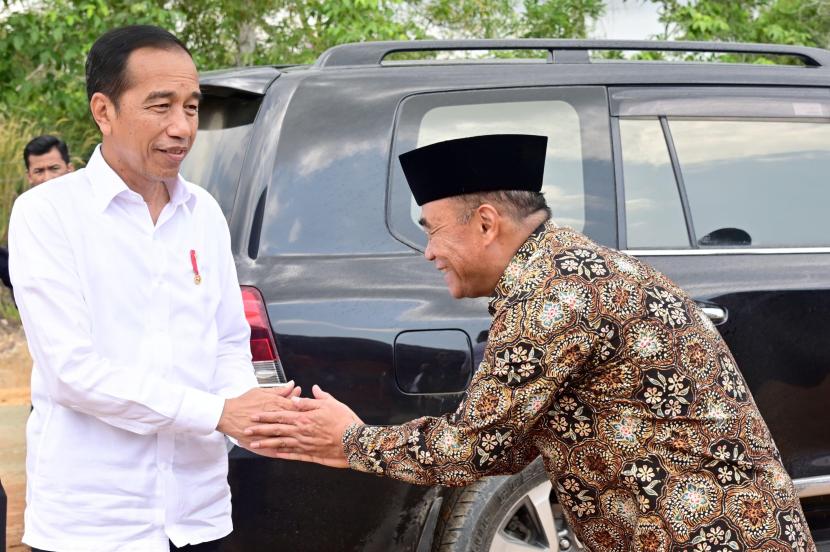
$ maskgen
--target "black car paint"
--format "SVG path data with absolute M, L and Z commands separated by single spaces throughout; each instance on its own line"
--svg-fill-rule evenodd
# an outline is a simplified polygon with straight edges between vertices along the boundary
M 452 329 L 465 332 L 473 346 L 485 336 L 488 323 L 485 300 L 452 301 L 441 279 L 417 250 L 395 239 L 388 229 L 387 185 L 397 109 L 404 98 L 417 93 L 451 90 L 560 86 L 701 86 L 830 87 L 827 71 L 742 65 L 628 64 L 494 64 L 349 67 L 338 69 L 305 68 L 285 71 L 267 88 L 247 153 L 230 222 L 240 282 L 262 290 L 286 373 L 307 390 L 315 382 L 348 404 L 368 423 L 394 424 L 419 416 L 453 411 L 462 393 L 403 393 L 395 378 L 394 341 L 402 331 Z M 818 422 L 827 418 L 827 390 L 830 363 L 821 341 L 828 304 L 830 255 L 734 255 L 714 256 L 642 256 L 683 286 L 693 297 L 727 307 L 730 317 L 722 330 L 795 477 L 830 473 L 828 430 Z M 230 456 L 230 482 L 233 492 L 235 530 L 226 550 L 414 550 L 432 502 L 447 490 L 413 486 L 354 472 L 264 459 L 234 448 Z M 817 500 L 810 523 L 826 523 L 827 501 Z M 221 76 L 213 75 L 211 85 L 221 89 Z M 254 216 L 258 204 L 262 218 Z
M 719 328 L 735 357 L 782 455 L 786 468 L 793 478 L 813 477 L 830 473 L 830 426 L 826 422 L 830 415 L 830 350 L 819 336 L 830 311 L 830 290 L 826 283 L 830 262 L 829 254 L 777 254 L 771 255 L 722 254 L 681 257 L 640 257 L 670 276 L 694 297 L 720 306 L 728 311 L 728 321 Z

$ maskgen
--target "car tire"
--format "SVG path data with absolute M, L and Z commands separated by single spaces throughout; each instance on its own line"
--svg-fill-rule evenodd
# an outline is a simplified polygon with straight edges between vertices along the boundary
M 583 549 L 565 521 L 561 508 L 556 502 L 551 485 L 540 457 L 520 473 L 510 476 L 486 477 L 466 487 L 455 490 L 445 497 L 433 544 L 433 552 L 462 552 L 559 551 L 576 552 Z

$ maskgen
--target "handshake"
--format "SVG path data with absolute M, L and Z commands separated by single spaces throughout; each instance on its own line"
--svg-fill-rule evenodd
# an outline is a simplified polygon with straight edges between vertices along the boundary
M 300 398 L 301 389 L 291 381 L 285 386 L 274 388 L 255 388 L 235 398 L 227 399 L 216 430 L 237 440 L 239 445 L 261 455 L 274 458 L 314 462 L 332 467 L 347 468 L 348 464 L 342 445 L 342 437 L 350 425 L 363 423 L 351 409 L 315 385 L 312 390 L 313 398 Z

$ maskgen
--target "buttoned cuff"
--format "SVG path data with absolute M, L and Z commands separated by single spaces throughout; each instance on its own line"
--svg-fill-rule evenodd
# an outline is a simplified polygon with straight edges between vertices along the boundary
M 174 424 L 177 429 L 200 435 L 206 435 L 216 430 L 218 424 L 224 409 L 225 399 L 217 395 L 194 389 L 186 389 L 182 402 Z

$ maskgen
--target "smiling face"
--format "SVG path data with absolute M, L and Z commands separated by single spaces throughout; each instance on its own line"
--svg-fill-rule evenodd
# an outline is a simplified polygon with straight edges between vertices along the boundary
M 435 267 L 442 273 L 450 293 L 454 298 L 487 296 L 492 293 L 497 282 L 499 273 L 494 276 L 491 263 L 488 262 L 489 254 L 486 235 L 482 232 L 475 213 L 466 224 L 461 220 L 464 210 L 463 204 L 452 198 L 446 198 L 426 203 L 422 208 L 421 224 L 428 236 L 428 243 L 424 253 L 426 259 L 434 263 Z
M 195 140 L 198 123 L 198 107 L 201 96 L 196 68 L 190 56 L 181 49 L 140 48 L 132 52 L 128 59 L 126 72 L 128 87 L 118 100 L 117 106 L 105 95 L 97 92 L 91 99 L 92 112 L 103 134 L 102 152 L 107 162 L 131 188 L 140 189 L 176 178 L 182 161 Z
M 62 175 L 71 172 L 73 168 L 71 163 L 66 163 L 57 147 L 53 147 L 52 149 L 41 155 L 30 154 L 27 159 L 28 161 L 27 178 L 30 185 L 35 186 Z

